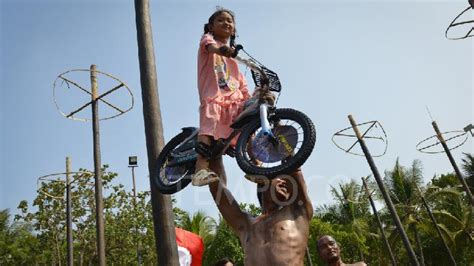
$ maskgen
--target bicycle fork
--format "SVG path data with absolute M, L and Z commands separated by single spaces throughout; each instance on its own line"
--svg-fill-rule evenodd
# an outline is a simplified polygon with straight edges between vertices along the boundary
M 265 103 L 260 105 L 260 118 L 262 130 L 262 134 L 269 137 L 273 140 L 276 141 L 276 139 L 273 133 L 268 120 L 268 105 Z

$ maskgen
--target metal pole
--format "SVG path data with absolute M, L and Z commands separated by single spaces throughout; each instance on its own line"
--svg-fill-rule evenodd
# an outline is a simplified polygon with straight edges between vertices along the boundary
M 91 76 L 91 86 L 92 108 L 93 132 L 93 140 L 94 160 L 95 182 L 95 190 L 96 212 L 96 225 L 97 247 L 98 261 L 100 266 L 106 266 L 105 253 L 105 244 L 104 227 L 103 206 L 102 187 L 101 164 L 100 141 L 99 124 L 98 105 L 97 96 L 98 90 L 97 86 L 96 69 L 96 65 L 91 65 L 90 70 Z
M 417 186 L 418 191 L 420 192 L 420 197 L 421 195 L 422 202 L 428 213 L 430 217 L 431 221 L 432 221 L 443 244 L 449 256 L 452 263 L 452 265 L 456 266 L 457 264 L 445 240 L 439 227 L 435 218 L 424 197 L 421 192 L 420 188 Z
M 368 163 L 373 173 L 380 190 L 389 210 L 393 220 L 396 226 L 404 244 L 412 264 L 419 266 L 419 262 L 417 260 L 416 255 L 408 239 L 408 237 L 403 227 L 393 204 L 389 195 L 385 188 L 381 177 L 370 153 L 359 131 L 356 123 L 351 114 L 348 117 L 350 122 L 359 142 L 364 153 Z
M 174 216 L 170 196 L 163 195 L 158 191 L 153 183 L 157 174 L 157 170 L 155 164 L 158 156 L 164 145 L 163 132 L 160 109 L 155 62 L 151 23 L 148 0 L 135 0 L 136 24 L 140 71 L 144 120 L 147 147 L 148 163 L 151 192 L 151 200 L 153 212 L 154 231 L 157 257 L 160 265 L 179 265 L 174 222 Z
M 472 206 L 474 206 L 474 199 L 472 194 L 464 178 L 455 161 L 438 127 L 436 122 L 432 120 L 432 125 L 436 133 L 438 139 L 442 145 L 449 159 L 449 160 L 453 167 L 457 176 L 463 187 L 470 201 Z
M 138 219 L 138 217 L 137 215 L 133 215 L 135 216 L 135 230 L 136 244 L 137 262 L 139 266 L 141 264 L 140 259 L 139 239 Z M 136 186 L 135 179 L 134 168 L 137 166 L 128 166 L 132 168 L 132 172 L 133 188 L 133 207 L 136 214 L 137 203 L 136 198 Z
M 72 266 L 73 264 L 73 243 L 72 222 L 72 217 L 71 213 L 72 209 L 71 196 L 70 167 L 70 158 L 66 156 L 66 217 L 67 223 L 66 221 L 67 229 L 67 264 L 68 266 Z
M 381 232 L 382 237 L 384 241 L 384 243 L 390 255 L 390 258 L 393 266 L 396 266 L 397 264 L 389 243 L 384 231 L 383 226 L 377 211 L 373 200 L 369 190 L 366 182 L 364 178 L 362 177 L 363 186 L 364 186 L 366 193 L 368 197 L 378 225 Z

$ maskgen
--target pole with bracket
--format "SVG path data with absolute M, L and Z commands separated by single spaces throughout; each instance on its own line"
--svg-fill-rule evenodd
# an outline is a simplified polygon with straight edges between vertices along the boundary
M 97 85 L 96 69 L 96 65 L 91 65 L 90 69 L 91 87 L 91 97 L 92 117 L 94 161 L 95 185 L 96 221 L 97 251 L 98 257 L 98 262 L 100 266 L 106 266 L 105 251 L 105 239 L 104 228 L 103 205 L 102 184 L 101 161 L 100 143 L 99 122 L 97 94 L 98 90 Z
M 385 188 L 381 177 L 370 153 L 364 141 L 355 121 L 351 115 L 349 115 L 348 118 L 350 122 L 355 133 L 359 143 L 364 153 L 368 163 L 373 173 L 375 179 L 378 185 L 384 199 L 390 212 L 392 218 L 398 230 L 400 237 L 401 237 L 412 265 L 420 266 L 416 256 L 416 255 L 408 239 L 408 237 L 402 225 L 398 215 L 389 195 Z
M 472 206 L 474 206 L 474 199 L 472 194 L 466 181 L 456 163 L 440 131 L 436 122 L 432 120 L 432 125 L 436 133 L 437 137 L 444 149 L 452 166 L 453 166 L 455 172 L 465 191 Z

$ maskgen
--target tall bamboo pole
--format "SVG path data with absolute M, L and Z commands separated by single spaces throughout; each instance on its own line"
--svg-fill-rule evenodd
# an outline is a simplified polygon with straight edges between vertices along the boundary
M 174 222 L 174 216 L 170 196 L 163 195 L 158 191 L 153 183 L 157 174 L 156 163 L 157 158 L 164 145 L 163 132 L 159 101 L 155 61 L 149 5 L 149 0 L 135 0 L 135 5 L 137 36 L 142 94 L 143 110 L 147 150 L 153 214 L 155 241 L 159 265 L 179 265 Z
M 432 120 L 432 125 L 436 133 L 438 139 L 442 145 L 447 155 L 449 160 L 455 171 L 456 175 L 461 183 L 465 191 L 472 206 L 474 206 L 474 199 L 469 187 L 466 181 L 456 163 L 440 131 L 436 122 Z
M 384 241 L 384 243 L 389 253 L 392 264 L 392 266 L 396 266 L 397 264 L 393 253 L 387 238 L 385 234 L 383 226 L 379 216 L 373 200 L 371 194 L 369 190 L 366 182 L 364 178 L 362 177 L 363 186 L 364 186 L 366 193 L 368 197 L 378 225 L 381 232 L 382 237 Z
M 373 173 L 375 179 L 377 183 L 395 224 L 401 237 L 406 249 L 412 265 L 420 266 L 417 260 L 416 255 L 408 239 L 408 237 L 402 225 L 398 215 L 393 204 L 389 195 L 385 188 L 381 177 L 370 153 L 364 141 L 355 121 L 351 115 L 349 115 L 348 118 L 350 122 L 355 133 L 359 143 L 364 153 L 368 163 Z
M 419 187 L 417 186 L 418 191 L 419 191 L 422 202 L 429 215 L 431 220 L 433 223 L 442 242 L 445 249 L 449 256 L 453 266 L 456 266 L 457 264 L 455 260 L 453 255 L 452 255 L 451 251 L 446 242 L 439 227 L 435 218 L 430 208 Z

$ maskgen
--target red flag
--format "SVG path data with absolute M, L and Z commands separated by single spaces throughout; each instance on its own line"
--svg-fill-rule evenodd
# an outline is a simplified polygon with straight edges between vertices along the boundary
M 202 266 L 202 258 L 204 250 L 204 246 L 202 238 L 198 235 L 180 228 L 175 228 L 176 234 L 176 239 L 178 247 L 178 251 L 180 263 L 180 266 Z

